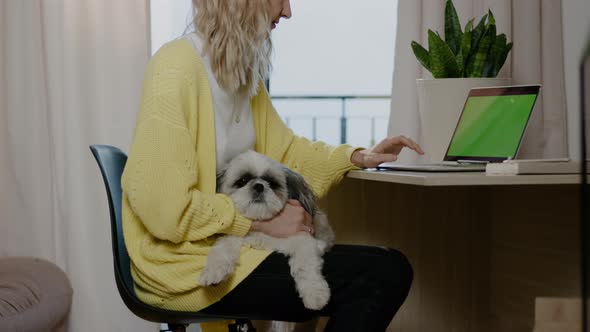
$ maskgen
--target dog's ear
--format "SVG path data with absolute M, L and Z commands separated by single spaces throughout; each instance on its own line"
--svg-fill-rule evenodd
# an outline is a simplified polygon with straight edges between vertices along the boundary
M 286 181 L 288 194 L 288 198 L 298 200 L 301 204 L 305 210 L 313 216 L 316 210 L 316 196 L 310 186 L 306 182 L 303 176 L 284 166 L 284 171 L 286 175 Z
M 225 180 L 226 169 L 224 167 L 216 176 L 216 192 L 220 192 L 221 188 L 222 185 Z

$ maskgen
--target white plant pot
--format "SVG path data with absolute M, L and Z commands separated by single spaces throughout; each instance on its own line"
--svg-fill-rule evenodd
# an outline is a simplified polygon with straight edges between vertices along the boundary
M 487 78 L 474 79 L 470 78 L 454 78 L 450 79 L 417 79 L 418 101 L 418 109 L 422 134 L 421 143 L 425 151 L 425 160 L 431 162 L 439 162 L 443 160 L 453 133 L 469 92 L 471 88 L 480 87 L 507 86 L 511 84 L 511 79 Z

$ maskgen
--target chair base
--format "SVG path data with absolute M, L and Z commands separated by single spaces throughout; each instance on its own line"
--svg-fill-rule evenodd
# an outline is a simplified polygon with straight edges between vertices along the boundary
M 228 325 L 228 332 L 257 332 L 250 320 L 236 320 L 236 323 Z M 161 324 L 160 328 L 160 332 L 186 332 L 187 325 L 178 324 Z
M 160 332 L 186 332 L 187 325 L 177 324 L 161 324 L 160 327 Z
M 250 320 L 236 320 L 236 324 L 230 324 L 229 327 L 229 332 L 256 332 L 256 330 L 252 324 Z

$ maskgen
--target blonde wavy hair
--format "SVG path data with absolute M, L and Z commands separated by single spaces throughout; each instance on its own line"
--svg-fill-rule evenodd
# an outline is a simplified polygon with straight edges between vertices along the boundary
M 272 43 L 270 38 L 271 32 L 271 24 L 268 0 L 192 0 L 195 13 L 194 22 L 195 31 L 203 36 L 205 49 L 210 58 L 213 72 L 221 86 L 232 93 L 246 93 L 250 96 L 256 95 L 260 81 L 268 78 L 271 68 Z

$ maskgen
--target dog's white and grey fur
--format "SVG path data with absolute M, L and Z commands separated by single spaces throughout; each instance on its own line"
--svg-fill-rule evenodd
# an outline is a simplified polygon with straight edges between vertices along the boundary
M 335 236 L 325 214 L 317 207 L 315 195 L 302 176 L 279 163 L 261 154 L 251 151 L 247 151 L 232 159 L 217 176 L 217 191 L 231 197 L 238 212 L 249 219 L 262 221 L 270 219 L 282 211 L 288 199 L 298 200 L 306 211 L 312 216 L 316 237 L 306 234 L 297 235 L 286 238 L 277 238 L 258 232 L 251 232 L 246 237 L 230 236 L 223 236 L 217 239 L 209 253 L 205 267 L 200 276 L 200 284 L 204 286 L 218 284 L 232 274 L 238 261 L 241 247 L 247 245 L 261 249 L 267 249 L 279 252 L 289 257 L 290 269 L 300 296 L 306 308 L 317 310 L 323 308 L 330 298 L 330 289 L 322 274 L 323 254 L 333 245 Z

